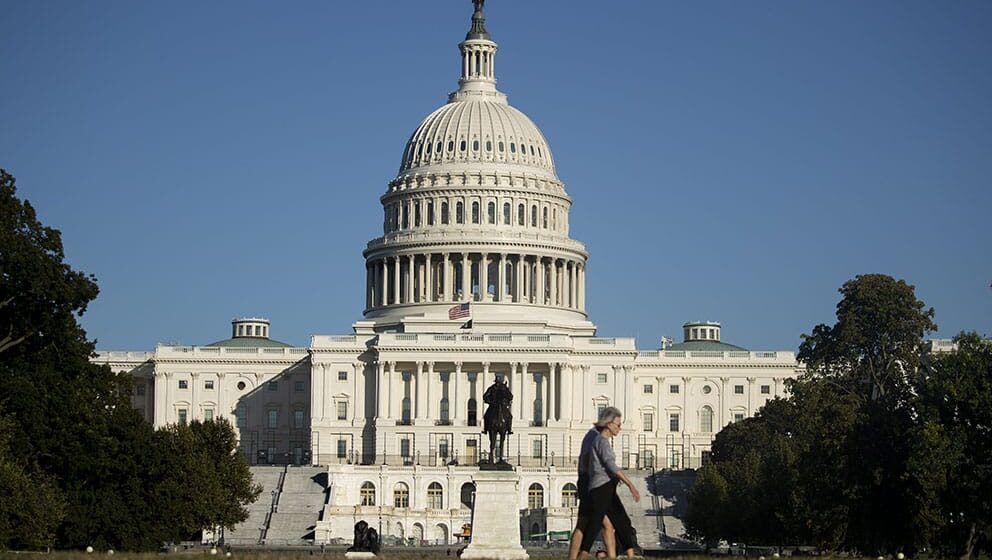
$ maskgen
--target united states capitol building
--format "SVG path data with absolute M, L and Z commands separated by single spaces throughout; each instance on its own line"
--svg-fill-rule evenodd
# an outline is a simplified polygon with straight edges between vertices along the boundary
M 239 536 L 250 539 L 272 538 L 276 526 L 289 538 L 351 538 L 353 523 L 363 518 L 387 537 L 452 543 L 471 519 L 471 483 L 478 461 L 489 452 L 489 437 L 482 434 L 483 391 L 501 377 L 512 389 L 514 420 L 506 455 L 517 468 L 523 533 L 570 530 L 576 513 L 575 464 L 581 440 L 602 406 L 618 406 L 624 413 L 624 429 L 613 443 L 622 468 L 691 469 L 706 461 L 712 438 L 724 425 L 753 415 L 767 400 L 784 394 L 784 381 L 795 376 L 799 367 L 792 351 L 751 351 L 721 341 L 721 324 L 702 320 L 684 324 L 683 341 L 642 351 L 632 338 L 600 336 L 586 312 L 587 250 L 569 235 L 571 198 L 557 174 L 551 148 L 537 126 L 496 88 L 496 45 L 486 28 L 481 3 L 477 1 L 469 32 L 461 43 L 460 80 L 446 103 L 426 116 L 404 145 L 399 170 L 380 198 L 383 209 L 382 233 L 365 246 L 365 311 L 348 335 L 313 335 L 307 348 L 276 342 L 265 318 L 234 319 L 229 338 L 200 346 L 158 346 L 151 352 L 101 352 L 95 360 L 134 377 L 133 405 L 155 426 L 225 417 L 238 429 L 242 451 L 252 465 L 307 465 L 285 469 L 254 469 L 266 489 Z M 307 483 L 319 479 L 323 491 L 313 492 Z M 304 479 L 286 478 L 293 472 L 306 472 Z

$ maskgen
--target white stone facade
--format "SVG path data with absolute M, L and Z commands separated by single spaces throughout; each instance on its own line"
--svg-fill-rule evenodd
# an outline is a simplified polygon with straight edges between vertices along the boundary
M 134 405 L 156 426 L 226 416 L 238 428 L 242 449 L 252 463 L 328 464 L 332 489 L 316 539 L 349 538 L 356 520 L 364 519 L 388 536 L 449 542 L 470 519 L 470 510 L 461 503 L 461 489 L 478 470 L 473 466 L 489 448 L 482 433 L 483 392 L 497 376 L 506 378 L 514 395 L 514 424 L 506 454 L 521 475 L 519 505 L 526 520 L 541 519 L 541 530 L 568 530 L 574 520 L 574 482 L 579 443 L 601 407 L 613 404 L 624 412 L 624 431 L 613 441 L 621 467 L 688 468 L 702 463 L 715 433 L 726 424 L 753 415 L 767 400 L 785 394 L 784 382 L 800 369 L 792 352 L 752 352 L 721 342 L 719 323 L 686 323 L 684 343 L 639 351 L 633 338 L 598 337 L 585 311 L 586 249 L 568 236 L 571 199 L 556 174 L 551 150 L 539 129 L 495 88 L 496 43 L 491 40 L 478 8 L 466 40 L 462 42 L 462 76 L 448 103 L 426 117 L 406 143 L 399 171 L 380 199 L 384 210 L 383 235 L 367 244 L 365 311 L 350 335 L 314 335 L 308 348 L 292 347 L 270 340 L 268 320 L 254 318 L 234 320 L 231 339 L 204 346 L 159 346 L 152 352 L 103 352 L 94 360 L 135 377 Z M 449 308 L 468 302 L 470 316 L 449 320 Z

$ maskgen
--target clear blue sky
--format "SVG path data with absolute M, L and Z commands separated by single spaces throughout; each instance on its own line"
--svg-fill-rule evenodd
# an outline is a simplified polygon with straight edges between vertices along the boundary
M 939 337 L 965 329 L 992 333 L 992 3 L 985 1 L 721 1 L 717 2 L 489 0 L 488 28 L 501 47 L 495 63 L 500 89 L 541 127 L 552 148 L 559 174 L 574 200 L 571 235 L 589 247 L 588 311 L 604 336 L 637 336 L 640 348 L 656 348 L 661 334 L 681 338 L 681 323 L 698 319 L 724 322 L 724 340 L 750 348 L 793 350 L 817 322 L 833 323 L 838 286 L 859 273 L 880 272 L 906 279 L 935 311 Z M 272 319 L 272 337 L 303 346 L 312 334 L 347 334 L 364 306 L 362 248 L 382 231 L 379 197 L 396 172 L 407 136 L 456 86 L 460 63 L 456 46 L 469 26 L 469 0 L 260 2 L 254 1 L 0 0 L 0 165 L 17 177 L 20 195 L 32 201 L 44 222 L 61 230 L 71 265 L 96 275 L 102 291 L 82 321 L 101 349 L 145 350 L 164 340 L 199 345 L 227 337 L 232 316 L 259 315 Z

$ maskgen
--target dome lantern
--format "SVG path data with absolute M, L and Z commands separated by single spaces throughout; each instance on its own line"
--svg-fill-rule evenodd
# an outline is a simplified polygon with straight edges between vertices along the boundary
M 457 98 L 461 94 L 475 94 L 492 95 L 496 94 L 496 83 L 494 69 L 494 60 L 497 46 L 485 28 L 485 17 L 483 11 L 484 0 L 473 0 L 475 8 L 470 29 L 466 35 L 465 40 L 458 45 L 462 55 L 462 65 L 458 91 L 452 94 L 452 99 Z

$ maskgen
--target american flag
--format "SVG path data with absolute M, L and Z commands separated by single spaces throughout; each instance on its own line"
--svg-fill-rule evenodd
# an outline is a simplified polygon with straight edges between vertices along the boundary
M 470 316 L 470 303 L 462 303 L 452 307 L 448 310 L 448 314 L 449 320 L 461 319 Z

